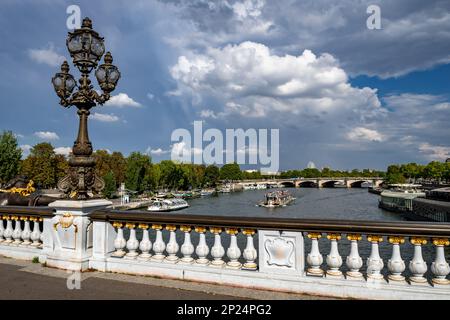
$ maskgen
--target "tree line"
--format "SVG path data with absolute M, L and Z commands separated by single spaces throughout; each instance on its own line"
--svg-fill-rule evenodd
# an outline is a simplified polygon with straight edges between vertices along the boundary
M 104 196 L 109 197 L 113 196 L 120 184 L 125 183 L 127 189 L 140 193 L 153 192 L 160 189 L 179 190 L 185 190 L 208 187 L 216 187 L 221 181 L 236 181 L 246 179 L 266 179 L 275 178 L 264 175 L 257 171 L 253 172 L 242 171 L 237 163 L 226 164 L 220 167 L 213 165 L 204 165 L 185 163 L 177 163 L 170 160 L 163 160 L 158 163 L 154 163 L 149 155 L 139 152 L 132 152 L 127 158 L 120 152 L 109 152 L 105 150 L 96 150 L 93 154 L 96 160 L 96 173 L 105 180 Z M 19 174 L 24 175 L 33 180 L 38 187 L 46 189 L 55 188 L 59 179 L 65 176 L 68 168 L 68 161 L 66 156 L 55 153 L 54 147 L 48 142 L 39 143 L 32 147 L 28 156 L 22 160 L 22 151 L 19 147 L 15 135 L 10 131 L 5 131 L 0 136 L 0 181 L 2 185 Z M 389 166 L 386 172 L 368 169 L 360 170 L 343 171 L 326 168 L 321 169 L 309 168 L 301 170 L 289 170 L 281 172 L 276 178 L 287 178 L 338 177 L 385 177 L 389 183 L 400 183 L 408 180 L 421 178 L 438 180 L 443 179 L 450 180 L 450 163 L 443 163 L 434 161 L 426 165 L 421 165 L 413 163 Z
M 388 166 L 386 174 L 386 182 L 389 183 L 422 182 L 423 180 L 427 181 L 434 182 L 450 181 L 450 162 L 445 162 L 433 161 L 425 165 L 414 163 L 400 164 L 396 164 Z

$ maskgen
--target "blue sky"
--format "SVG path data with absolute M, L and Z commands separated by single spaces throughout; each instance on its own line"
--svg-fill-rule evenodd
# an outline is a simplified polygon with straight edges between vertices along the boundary
M 280 169 L 303 168 L 311 160 L 319 167 L 328 166 L 339 169 L 368 168 L 384 169 L 389 163 L 410 162 L 426 163 L 432 160 L 444 160 L 450 156 L 449 130 L 450 110 L 450 3 L 446 1 L 399 0 L 395 1 L 272 1 L 266 0 L 118 1 L 45 1 L 5 0 L 0 3 L 0 30 L 2 41 L 0 48 L 0 93 L 2 97 L 0 127 L 15 132 L 25 153 L 37 142 L 49 141 L 62 153 L 67 153 L 75 138 L 78 124 L 75 110 L 60 107 L 50 82 L 64 58 L 70 62 L 65 46 L 67 7 L 74 4 L 79 5 L 82 17 L 89 16 L 93 21 L 94 29 L 104 36 L 107 50 L 111 51 L 122 76 L 110 104 L 92 109 L 89 129 L 94 148 L 121 151 L 126 155 L 133 151 L 149 152 L 155 161 L 170 158 L 172 131 L 177 128 L 192 129 L 193 120 L 202 120 L 205 128 L 263 128 L 280 130 Z M 370 31 L 366 26 L 368 4 L 380 5 L 382 29 Z

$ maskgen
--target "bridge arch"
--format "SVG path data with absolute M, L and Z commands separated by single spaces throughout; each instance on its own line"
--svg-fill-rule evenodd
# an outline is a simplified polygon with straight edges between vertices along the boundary
M 291 188 L 295 187 L 295 182 L 291 181 L 283 181 L 285 182 L 281 182 L 280 185 L 283 187 L 293 187 Z
M 303 188 L 317 188 L 318 186 L 316 181 L 308 180 L 306 181 L 302 181 L 298 183 L 298 187 Z
M 328 180 L 330 181 L 325 181 L 320 183 L 320 186 L 323 188 L 333 188 L 335 187 L 335 183 L 339 182 L 339 180 Z
M 358 181 L 353 181 L 349 183 L 349 187 L 352 188 L 362 188 L 362 184 L 365 183 L 372 183 L 372 181 L 370 180 L 356 180 Z

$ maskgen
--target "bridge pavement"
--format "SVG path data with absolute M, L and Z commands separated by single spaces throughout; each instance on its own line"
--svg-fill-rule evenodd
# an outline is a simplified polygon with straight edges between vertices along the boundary
M 41 299 L 45 300 L 52 299 L 62 300 L 69 299 L 112 299 L 116 300 L 120 299 L 179 300 L 228 300 L 255 299 L 262 300 L 273 299 L 290 300 L 294 299 L 299 300 L 324 299 L 320 297 L 275 292 L 197 283 L 177 280 L 161 279 L 140 276 L 124 275 L 112 273 L 88 272 L 81 273 L 80 289 L 69 290 L 67 286 L 67 279 L 71 273 L 61 270 L 44 267 L 39 264 L 0 257 L 0 300 L 7 299 Z

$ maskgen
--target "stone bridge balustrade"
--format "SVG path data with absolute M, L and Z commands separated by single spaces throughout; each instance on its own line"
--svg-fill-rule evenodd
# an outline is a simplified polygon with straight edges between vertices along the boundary
M 49 218 L 53 216 L 53 210 L 46 208 L 33 208 L 9 206 L 0 207 L 0 255 L 7 257 L 30 260 L 38 257 L 41 262 L 45 262 L 45 256 L 42 251 L 43 245 L 43 222 L 44 218 Z
M 131 273 L 247 287 L 343 297 L 362 298 L 393 298 L 397 299 L 410 298 L 450 299 L 449 267 L 444 248 L 450 244 L 450 224 L 406 222 L 345 221 L 335 220 L 252 218 L 175 214 L 99 210 L 89 214 L 95 225 L 110 225 L 109 236 L 114 246 L 103 252 L 104 265 L 95 256 L 90 262 L 90 268 L 106 271 Z M 422 251 L 426 244 L 428 257 L 426 262 Z
M 56 268 L 69 269 L 82 266 L 81 270 L 92 269 L 101 271 L 153 276 L 252 288 L 347 298 L 380 299 L 450 299 L 450 290 L 448 253 L 445 248 L 450 245 L 450 224 L 443 223 L 396 221 L 371 221 L 238 217 L 164 213 L 149 213 L 145 211 L 119 211 L 99 208 L 100 204 L 95 199 L 94 208 L 91 212 L 75 217 L 65 209 L 59 212 L 49 208 L 26 208 L 6 207 L 0 208 L 0 255 L 14 258 L 31 260 L 38 256 L 40 262 L 57 261 Z

